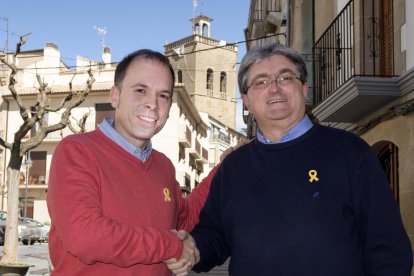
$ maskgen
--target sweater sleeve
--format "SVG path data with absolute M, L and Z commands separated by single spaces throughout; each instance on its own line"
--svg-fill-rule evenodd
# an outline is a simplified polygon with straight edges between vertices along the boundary
M 222 265 L 230 255 L 228 245 L 225 239 L 223 226 L 222 223 L 221 197 L 220 197 L 223 184 L 221 177 L 220 171 L 219 169 L 212 181 L 210 193 L 207 198 L 206 203 L 200 214 L 200 220 L 191 233 L 196 243 L 196 245 L 200 252 L 200 260 L 193 268 L 194 271 L 199 272 L 206 272 L 217 266 Z
M 179 202 L 180 202 L 179 212 L 178 229 L 182 229 L 190 232 L 199 221 L 199 214 L 205 203 L 210 190 L 211 181 L 219 166 L 219 164 L 214 167 L 203 181 L 194 189 L 193 189 L 191 194 L 185 198 L 180 196 Z M 181 192 L 177 192 L 178 195 L 181 195 Z M 177 185 L 177 186 L 179 190 L 179 186 Z
M 402 222 L 398 206 L 390 190 L 390 186 L 375 154 L 369 151 L 363 156 L 359 169 L 355 189 L 359 190 L 358 195 L 354 194 L 358 212 L 356 216 L 360 230 L 360 235 L 364 245 L 364 262 L 366 275 L 410 275 L 413 259 L 411 246 Z
M 123 267 L 127 267 L 138 263 L 143 264 L 159 263 L 170 258 L 179 258 L 182 253 L 182 243 L 175 234 L 167 230 L 163 231 L 148 226 L 136 227 L 104 216 L 100 195 L 99 170 L 94 155 L 89 151 L 87 146 L 71 141 L 63 140 L 57 147 L 54 153 L 50 173 L 48 193 L 47 198 L 48 208 L 52 221 L 52 227 L 50 237 L 50 254 L 56 255 L 69 253 L 85 264 L 91 264 L 97 262 L 108 263 Z

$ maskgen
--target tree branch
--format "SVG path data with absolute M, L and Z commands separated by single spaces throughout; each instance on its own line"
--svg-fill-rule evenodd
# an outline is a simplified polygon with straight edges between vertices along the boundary
M 84 133 L 86 130 L 86 121 L 89 116 L 91 111 L 90 110 L 82 116 L 82 118 L 77 121 L 77 125 L 79 129 L 80 130 L 75 129 L 75 127 L 73 126 L 71 121 L 69 120 L 68 126 L 70 130 L 74 133 Z
M 61 103 L 56 107 L 54 108 L 47 107 L 46 110 L 47 111 L 52 112 L 56 112 L 63 108 L 66 103 L 67 102 L 68 102 L 72 99 L 74 94 L 72 82 L 76 75 L 76 73 L 75 73 L 72 78 L 70 82 L 69 83 L 69 92 L 67 96 L 66 94 L 66 97 L 62 99 Z
M 12 146 L 11 144 L 6 142 L 3 138 L 0 138 L 0 146 L 1 146 L 7 149 L 11 150 Z
M 21 154 L 23 154 L 39 145 L 47 135 L 49 133 L 59 130 L 64 129 L 70 122 L 70 117 L 72 109 L 78 107 L 86 98 L 92 90 L 92 86 L 95 81 L 91 68 L 88 72 L 89 77 L 84 90 L 79 93 L 79 97 L 74 101 L 70 102 L 61 116 L 60 122 L 49 126 L 42 126 L 36 134 L 26 141 L 22 143 L 21 148 Z M 43 119 L 45 111 L 53 110 L 57 111 L 61 109 L 54 108 L 54 109 L 43 107 L 43 105 L 39 105 L 36 115 Z M 71 93 L 73 96 L 73 91 Z M 66 95 L 65 99 L 68 97 Z M 37 116 L 33 116 L 32 118 Z
M 28 112 L 26 106 L 25 106 L 21 97 L 17 92 L 15 85 L 17 82 L 15 78 L 16 74 L 18 73 L 18 69 L 16 65 L 16 63 L 17 55 L 21 52 L 21 48 L 25 43 L 25 37 L 29 35 L 30 33 L 27 34 L 22 36 L 21 36 L 19 41 L 16 45 L 16 49 L 13 55 L 13 59 L 11 63 L 10 63 L 6 60 L 2 60 L 3 63 L 11 69 L 11 73 L 9 77 L 9 84 L 8 88 L 17 104 L 19 108 L 21 117 L 25 122 L 28 117 Z

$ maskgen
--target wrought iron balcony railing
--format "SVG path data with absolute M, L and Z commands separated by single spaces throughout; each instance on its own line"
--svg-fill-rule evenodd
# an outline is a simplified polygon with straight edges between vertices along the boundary
M 394 76 L 393 37 L 391 25 L 393 21 L 392 14 L 392 6 L 385 6 L 382 2 L 384 1 L 364 0 L 355 1 L 351 0 L 344 8 L 330 25 L 325 32 L 315 44 L 313 48 L 314 62 L 314 105 L 316 106 L 322 102 L 340 87 L 354 76 L 367 76 L 390 77 Z

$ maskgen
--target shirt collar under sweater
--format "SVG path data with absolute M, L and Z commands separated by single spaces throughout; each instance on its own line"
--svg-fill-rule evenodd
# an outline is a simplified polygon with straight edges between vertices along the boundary
M 114 119 L 110 118 L 104 118 L 99 125 L 99 129 L 109 138 L 128 152 L 143 162 L 147 160 L 150 155 L 152 151 L 152 145 L 150 140 L 145 148 L 146 149 L 142 150 L 129 142 L 115 130 L 114 125 Z
M 282 136 L 279 143 L 281 143 L 289 141 L 297 138 L 304 134 L 310 129 L 312 128 L 313 124 L 309 118 L 308 115 L 304 114 L 306 115 L 288 132 Z M 258 128 L 257 133 L 257 138 L 261 143 L 268 144 L 274 144 L 277 143 L 269 139 L 261 132 L 260 128 Z

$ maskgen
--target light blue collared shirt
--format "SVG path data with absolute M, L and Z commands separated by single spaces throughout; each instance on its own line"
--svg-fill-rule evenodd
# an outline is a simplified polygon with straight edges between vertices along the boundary
M 281 143 L 289 141 L 299 137 L 304 134 L 309 130 L 312 128 L 313 124 L 311 120 L 309 119 L 308 115 L 304 114 L 306 115 L 288 132 L 282 136 L 279 143 Z M 259 127 L 257 131 L 257 140 L 265 144 L 273 144 L 277 143 L 273 141 L 264 136 Z
M 146 147 L 143 151 L 138 147 L 132 144 L 116 131 L 114 127 L 114 119 L 110 118 L 104 118 L 99 125 L 99 129 L 109 138 L 128 152 L 143 162 L 147 160 L 150 155 L 152 151 L 152 145 L 150 140 Z

